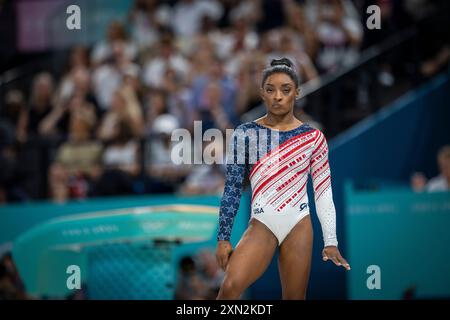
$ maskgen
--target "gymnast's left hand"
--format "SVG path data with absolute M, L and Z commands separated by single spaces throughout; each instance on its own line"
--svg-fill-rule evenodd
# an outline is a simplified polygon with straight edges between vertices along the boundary
M 328 246 L 323 249 L 322 253 L 323 261 L 327 261 L 330 260 L 334 262 L 337 266 L 343 266 L 346 270 L 350 270 L 351 269 L 349 264 L 341 255 L 338 248 L 335 246 Z

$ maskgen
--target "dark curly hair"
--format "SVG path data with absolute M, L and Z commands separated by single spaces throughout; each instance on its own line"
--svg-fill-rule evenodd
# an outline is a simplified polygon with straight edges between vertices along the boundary
M 283 58 L 279 59 L 272 59 L 269 66 L 263 70 L 263 73 L 261 87 L 263 87 L 265 82 L 269 76 L 275 73 L 284 73 L 288 75 L 294 82 L 295 83 L 295 87 L 298 88 L 299 86 L 299 78 L 296 70 L 294 65 L 290 59 L 286 58 Z

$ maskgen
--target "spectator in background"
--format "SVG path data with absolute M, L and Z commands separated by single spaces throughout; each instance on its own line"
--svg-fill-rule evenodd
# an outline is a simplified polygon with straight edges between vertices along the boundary
M 237 107 L 237 113 L 241 115 L 246 112 L 261 104 L 260 87 L 262 79 L 261 75 L 267 60 L 266 56 L 258 51 L 254 51 L 247 54 L 243 55 L 237 64 L 237 73 L 236 78 L 238 90 L 236 103 Z
M 0 300 L 24 300 L 29 298 L 26 294 L 24 286 L 20 278 L 10 252 L 7 252 L 1 257 L 0 262 Z
M 104 63 L 109 60 L 113 53 L 115 43 L 118 42 L 124 43 L 124 54 L 128 60 L 132 61 L 136 58 L 137 54 L 137 48 L 135 44 L 131 41 L 130 41 L 124 25 L 118 21 L 114 21 L 109 24 L 107 31 L 107 36 L 106 40 L 96 43 L 93 48 L 91 55 L 91 58 L 93 66 L 96 67 Z
M 245 23 L 249 27 L 256 32 L 257 24 L 261 21 L 263 12 L 262 11 L 262 5 L 261 0 L 239 0 L 229 13 L 229 20 L 231 24 L 235 27 L 242 27 L 241 23 Z
M 318 44 L 317 33 L 312 27 L 309 21 L 306 16 L 304 6 L 300 5 L 295 2 L 291 0 L 287 0 L 285 3 L 287 19 L 287 27 L 294 32 L 293 37 L 293 41 L 296 47 L 300 50 L 306 53 L 309 58 L 311 59 L 316 56 L 318 48 Z
M 253 19 L 251 14 L 243 14 L 239 15 L 234 10 L 231 17 L 232 21 L 232 25 L 231 32 L 233 37 L 233 41 L 230 54 L 236 54 L 242 51 L 247 52 L 256 49 L 259 41 L 259 37 L 253 27 Z M 219 53 L 222 51 L 218 51 Z
M 299 72 L 300 82 L 303 83 L 318 78 L 318 73 L 312 61 L 317 52 L 319 43 L 317 38 L 317 34 L 310 24 L 305 14 L 304 8 L 300 5 L 291 0 L 285 0 L 284 3 L 287 19 L 287 27 L 280 30 L 280 56 L 290 56 L 296 65 Z
M 162 114 L 169 114 L 174 116 L 178 119 L 180 128 L 185 126 L 182 125 L 187 117 L 182 109 L 183 105 L 180 100 L 178 89 L 176 83 L 167 83 L 166 86 L 170 90 L 161 89 L 151 90 L 147 97 L 147 103 L 145 109 L 145 135 L 149 136 L 152 134 L 153 126 L 155 119 Z M 172 75 L 167 75 L 167 82 L 172 82 L 176 80 L 170 79 Z
M 225 29 L 229 27 L 230 25 L 230 12 L 241 2 L 243 1 L 239 0 L 218 0 L 221 4 L 223 12 L 220 18 L 217 22 L 218 27 L 221 29 Z
M 450 145 L 445 145 L 439 150 L 437 158 L 440 174 L 434 178 L 430 179 L 426 186 L 426 190 L 429 192 L 448 191 L 450 190 Z
M 140 172 L 139 155 L 139 142 L 135 137 L 130 123 L 120 119 L 114 128 L 114 135 L 105 148 L 102 157 L 103 173 L 95 185 L 92 195 L 99 196 L 124 195 L 133 193 L 137 176 Z
M 27 131 L 26 124 L 27 110 L 22 92 L 18 90 L 12 90 L 7 92 L 4 107 L 0 109 L 0 203 L 19 201 L 28 201 L 32 197 L 29 184 L 33 178 L 32 167 L 29 163 L 29 160 L 33 159 L 30 155 L 29 151 L 32 147 L 27 142 Z
M 90 61 L 89 52 L 87 48 L 83 46 L 77 46 L 72 49 L 68 61 L 66 68 L 67 69 L 61 79 L 58 90 L 58 99 L 67 99 L 72 95 L 75 90 L 76 85 L 79 86 L 81 85 L 78 80 L 80 72 L 84 72 L 89 74 L 90 70 Z M 86 87 L 90 85 L 89 80 L 86 85 Z
M 169 113 L 168 99 L 169 99 L 167 92 L 163 90 L 153 90 L 148 94 L 147 103 L 145 110 L 145 117 L 146 119 L 145 124 L 145 128 L 144 130 L 146 135 L 150 135 L 152 130 L 155 119 L 160 115 Z
M 111 102 L 115 91 L 121 87 L 126 77 L 129 76 L 136 78 L 140 71 L 140 67 L 132 61 L 126 53 L 126 43 L 120 40 L 119 40 L 112 43 L 112 52 L 109 59 L 102 65 L 96 68 L 93 74 L 93 88 L 97 99 L 102 110 L 103 111 L 107 111 L 111 105 Z
M 134 138 L 139 138 L 143 135 L 144 124 L 143 113 L 138 99 L 133 89 L 129 86 L 124 86 L 115 92 L 112 101 L 110 110 L 109 110 L 104 114 L 97 132 L 97 138 L 104 142 L 108 142 L 117 136 L 117 130 L 120 122 L 126 122 L 131 131 Z
M 268 56 L 273 53 L 278 49 L 278 42 L 279 44 L 278 34 L 272 30 L 262 34 L 261 33 L 258 49 L 261 53 L 266 55 Z
M 208 291 L 208 287 L 204 280 L 202 279 L 195 261 L 192 256 L 186 256 L 180 259 L 179 266 L 179 272 L 177 284 L 175 291 L 175 300 L 204 300 L 206 295 Z
M 224 165 L 225 159 L 223 147 L 223 142 L 213 141 L 208 143 L 204 142 L 203 154 L 204 156 L 204 163 L 195 165 L 183 184 L 181 186 L 179 190 L 180 194 L 190 195 L 213 194 L 218 194 L 223 192 L 225 180 L 225 167 Z
M 25 125 L 27 129 L 27 136 L 32 137 L 37 137 L 39 134 L 39 127 L 43 119 L 52 111 L 54 106 L 52 97 L 54 86 L 54 80 L 50 73 L 46 72 L 42 72 L 34 76 L 31 93 L 31 97 L 28 110 L 24 118 Z
M 15 165 L 16 155 L 13 148 L 14 142 L 14 132 L 13 128 L 9 123 L 4 121 L 0 118 L 0 168 L 1 166 L 0 175 L 0 203 L 6 203 L 9 197 L 9 194 L 12 182 L 14 178 L 15 170 Z
M 200 31 L 201 23 L 204 16 L 207 16 L 214 20 L 219 20 L 223 13 L 223 9 L 221 3 L 215 0 L 180 0 L 174 5 L 171 20 L 173 29 L 178 38 L 179 36 L 181 40 L 188 41 L 189 39 Z
M 362 37 L 362 26 L 359 18 L 352 15 L 352 12 L 356 10 L 350 2 L 342 0 L 321 0 L 313 4 L 309 2 L 309 10 L 307 14 L 312 20 L 313 25 L 317 33 L 317 38 L 319 42 L 319 48 L 315 60 L 320 73 L 330 72 L 334 72 L 340 67 L 349 65 L 355 62 L 358 56 L 358 52 Z M 351 12 L 348 8 L 352 8 Z
M 229 60 L 243 53 L 256 49 L 259 39 L 259 35 L 255 32 L 252 21 L 252 16 L 253 12 L 237 11 L 236 8 L 230 14 L 230 19 L 232 24 L 230 28 L 223 30 L 216 28 L 206 34 L 214 45 L 214 51 L 211 52 L 218 55 L 225 61 Z
M 285 56 L 291 59 L 294 63 L 298 72 L 300 84 L 313 80 L 318 80 L 318 73 L 311 59 L 305 51 L 295 42 L 296 32 L 289 29 L 281 29 L 280 32 L 280 43 L 278 56 Z
M 22 299 L 18 296 L 18 292 L 17 290 L 12 283 L 10 278 L 8 276 L 6 271 L 6 267 L 4 265 L 0 264 L 0 300 L 11 300 Z
M 174 130 L 179 128 L 179 120 L 174 116 L 168 113 L 157 116 L 153 122 L 151 133 L 146 146 L 145 161 L 146 171 L 149 177 L 147 188 L 149 192 L 163 193 L 174 192 L 179 184 L 183 182 L 186 177 L 190 172 L 191 168 L 190 164 L 178 164 L 172 161 L 172 153 L 175 146 L 184 146 L 184 151 L 190 153 L 186 157 L 191 161 L 192 159 L 191 140 L 178 142 L 171 140 L 171 136 Z
M 238 123 L 236 101 L 237 103 L 237 89 L 235 80 L 225 73 L 223 66 L 223 62 L 216 54 L 213 59 L 208 69 L 208 73 L 204 75 L 198 75 L 193 79 L 192 90 L 192 100 L 190 104 L 191 111 L 198 115 L 194 120 L 203 118 L 201 113 L 209 113 L 208 107 L 221 104 L 216 110 L 218 114 L 223 112 L 226 117 L 226 119 L 232 127 Z M 218 125 L 228 125 L 223 121 L 219 121 Z M 213 83 L 218 84 L 214 88 L 210 85 Z
M 52 110 L 41 122 L 39 126 L 39 131 L 42 136 L 50 136 L 56 138 L 62 138 L 66 140 L 68 135 L 70 119 L 78 109 L 82 109 L 87 112 L 95 114 L 95 118 L 99 113 L 95 98 L 90 91 L 90 73 L 85 69 L 79 69 L 74 71 L 72 77 L 72 87 L 71 92 L 66 95 L 61 96 L 60 99 L 56 99 L 55 107 Z
M 6 93 L 6 99 L 4 108 L 0 108 L 0 117 L 8 126 L 14 130 L 15 139 L 20 143 L 24 143 L 27 138 L 26 124 L 25 119 L 27 112 L 24 96 L 22 91 L 18 90 L 11 90 Z
M 206 284 L 207 288 L 205 299 L 209 300 L 213 300 L 217 297 L 219 290 L 224 278 L 224 273 L 218 264 L 214 253 L 207 249 L 203 249 L 195 256 L 199 263 L 199 269 L 204 280 Z
M 206 35 L 201 34 L 196 36 L 193 40 L 193 45 L 194 49 L 187 53 L 191 67 L 189 71 L 188 79 L 188 83 L 192 83 L 192 79 L 200 75 L 207 75 L 209 67 L 213 59 L 213 57 L 216 51 L 217 50 L 215 46 L 214 39 L 209 39 L 211 38 Z
M 280 0 L 257 0 L 255 5 L 260 8 L 260 12 L 257 27 L 258 32 L 262 32 L 263 33 L 269 30 L 274 29 L 280 27 L 284 24 L 285 14 L 284 16 L 285 10 L 284 1 Z
M 74 71 L 80 69 L 89 69 L 91 66 L 91 59 L 89 49 L 88 47 L 82 45 L 78 45 L 78 46 L 73 47 L 70 52 L 69 59 L 67 66 L 66 74 L 70 74 L 71 71 Z
M 83 95 L 87 101 L 91 103 L 96 109 L 97 116 L 100 116 L 101 109 L 100 108 L 96 97 L 92 89 L 91 65 L 88 47 L 78 46 L 71 50 L 68 63 L 66 69 L 67 69 L 61 79 L 57 91 L 57 103 L 69 100 L 73 95 L 78 94 Z
M 425 189 L 427 182 L 427 180 L 424 174 L 420 172 L 416 172 L 412 174 L 410 181 L 411 187 L 414 192 L 423 192 Z
M 223 97 L 224 93 L 220 83 L 216 82 L 211 82 L 207 84 L 202 93 L 201 99 L 199 102 L 198 119 L 202 121 L 202 128 L 204 131 L 211 128 L 217 128 L 224 132 L 228 128 L 232 128 L 233 126 L 229 114 L 226 113 L 226 108 L 223 104 Z
M 160 29 L 169 25 L 171 12 L 170 7 L 166 4 L 161 4 L 156 0 L 135 0 L 132 8 L 129 14 L 128 18 L 132 28 L 132 37 L 137 46 L 140 51 L 153 47 L 159 40 L 160 34 Z
M 91 139 L 93 129 L 96 122 L 95 113 L 86 109 L 77 108 L 70 120 L 70 125 L 69 140 L 61 145 L 58 150 L 55 161 L 51 166 L 49 172 L 49 182 L 50 194 L 53 201 L 60 202 L 64 202 L 69 199 L 82 199 L 87 197 L 92 184 L 97 178 L 101 172 L 100 161 L 102 147 L 100 143 Z
M 186 81 L 190 68 L 189 62 L 180 54 L 174 45 L 173 35 L 167 33 L 161 37 L 158 48 L 158 52 L 156 56 L 149 59 L 144 63 L 142 78 L 144 84 L 151 88 L 162 88 L 164 84 L 164 76 L 168 70 L 172 70 L 176 76 L 182 79 L 182 81 Z

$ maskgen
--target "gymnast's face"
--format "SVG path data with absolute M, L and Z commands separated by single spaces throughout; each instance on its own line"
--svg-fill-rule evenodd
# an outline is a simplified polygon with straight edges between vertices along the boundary
M 263 100 L 267 107 L 269 113 L 280 116 L 288 113 L 293 111 L 293 109 L 296 97 L 299 95 L 299 89 L 295 87 L 295 83 L 288 74 L 281 73 L 275 73 L 269 76 L 264 83 L 261 89 L 261 95 Z

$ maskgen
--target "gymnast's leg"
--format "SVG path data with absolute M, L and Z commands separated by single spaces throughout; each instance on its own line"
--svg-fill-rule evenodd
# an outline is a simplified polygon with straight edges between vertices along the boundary
M 268 266 L 278 245 L 277 239 L 271 231 L 262 223 L 255 219 L 251 219 L 248 227 L 232 254 L 226 267 L 224 280 L 221 286 L 217 299 L 239 299 L 243 292 L 255 281 L 262 275 Z
M 280 276 L 282 288 L 283 299 L 288 300 L 304 300 L 306 296 L 306 292 L 309 278 L 311 263 L 313 239 L 313 231 L 309 214 L 299 221 L 280 245 L 280 252 L 278 260 Z

